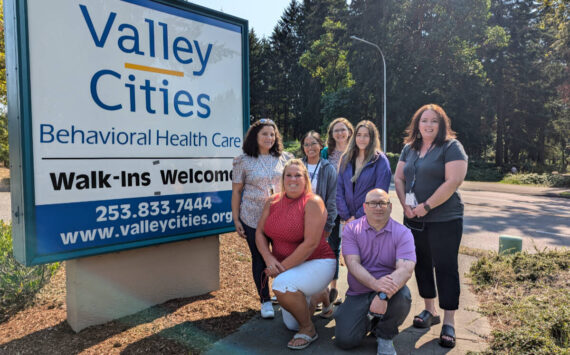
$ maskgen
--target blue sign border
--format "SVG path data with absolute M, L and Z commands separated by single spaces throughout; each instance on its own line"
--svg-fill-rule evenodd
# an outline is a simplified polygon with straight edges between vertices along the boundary
M 6 64 L 8 91 L 8 115 L 11 173 L 12 213 L 12 230 L 14 255 L 18 261 L 28 266 L 130 249 L 235 231 L 234 225 L 226 227 L 136 241 L 106 246 L 100 246 L 68 252 L 57 252 L 47 255 L 38 255 L 36 235 L 37 235 L 33 156 L 30 74 L 27 7 L 28 0 L 4 0 L 4 13 L 6 41 Z M 247 20 L 239 18 L 180 0 L 119 0 L 183 17 L 240 33 L 242 44 L 242 79 L 243 133 L 249 126 L 249 33 Z

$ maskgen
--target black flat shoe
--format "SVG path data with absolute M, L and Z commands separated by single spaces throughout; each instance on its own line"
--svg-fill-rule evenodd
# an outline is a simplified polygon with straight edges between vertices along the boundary
M 439 343 L 442 347 L 451 348 L 455 347 L 456 343 L 456 339 L 454 327 L 453 326 L 444 324 L 442 327 L 441 333 L 440 334 Z M 446 339 L 442 337 L 445 336 L 452 339 Z
M 413 322 L 413 326 L 417 328 L 427 328 L 431 327 L 431 325 L 439 324 L 441 320 L 440 321 L 440 316 L 433 316 L 429 311 L 425 310 L 424 309 L 421 313 L 415 316 Z

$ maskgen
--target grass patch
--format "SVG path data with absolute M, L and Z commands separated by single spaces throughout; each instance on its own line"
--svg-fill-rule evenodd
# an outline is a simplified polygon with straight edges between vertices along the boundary
M 509 255 L 494 254 L 482 257 L 472 266 L 470 271 L 475 290 L 480 296 L 482 312 L 488 317 L 493 327 L 490 348 L 483 354 L 570 354 L 570 250 L 547 250 L 531 254 L 524 252 Z
M 60 263 L 49 264 L 29 267 L 24 266 L 15 260 L 12 250 L 12 244 L 11 225 L 6 224 L 0 220 L 0 323 L 4 321 L 13 314 L 31 303 L 35 295 L 40 289 L 50 278 L 57 269 Z

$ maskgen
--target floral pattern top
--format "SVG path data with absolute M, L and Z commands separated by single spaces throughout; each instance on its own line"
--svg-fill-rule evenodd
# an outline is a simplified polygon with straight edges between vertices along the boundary
M 340 159 L 343 153 L 342 151 L 339 151 L 335 149 L 332 153 L 330 151 L 328 157 L 328 161 L 334 166 L 338 173 L 339 167 Z
M 294 157 L 289 152 L 284 152 L 278 157 L 267 155 L 260 155 L 256 158 L 245 154 L 241 155 L 233 159 L 233 165 L 232 182 L 237 183 L 244 184 L 240 205 L 240 219 L 248 226 L 255 229 L 261 216 L 266 199 L 271 195 L 281 191 L 280 179 L 286 162 Z

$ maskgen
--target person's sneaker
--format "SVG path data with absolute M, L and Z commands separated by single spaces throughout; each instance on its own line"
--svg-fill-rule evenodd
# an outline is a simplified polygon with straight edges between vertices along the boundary
M 270 318 L 274 318 L 275 315 L 272 303 L 273 302 L 270 301 L 262 303 L 261 308 L 261 314 L 262 318 L 268 319 Z
M 378 337 L 377 340 L 378 345 L 377 350 L 377 355 L 397 355 L 393 344 L 393 340 L 385 339 Z

